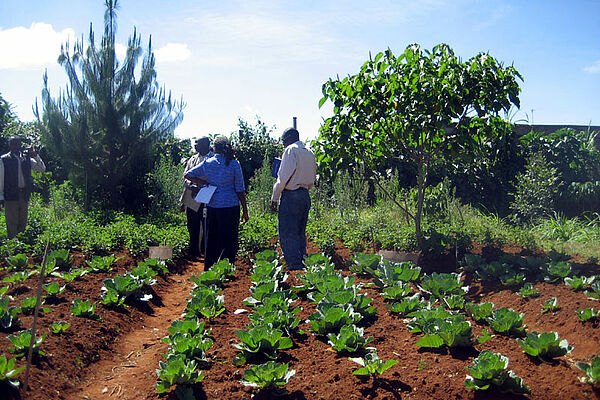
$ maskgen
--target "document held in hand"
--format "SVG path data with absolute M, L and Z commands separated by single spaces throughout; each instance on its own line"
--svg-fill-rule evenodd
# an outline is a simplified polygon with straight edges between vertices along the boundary
M 201 187 L 194 200 L 199 203 L 201 203 L 208 204 L 210 201 L 217 187 L 215 186 L 209 185 L 207 186 Z

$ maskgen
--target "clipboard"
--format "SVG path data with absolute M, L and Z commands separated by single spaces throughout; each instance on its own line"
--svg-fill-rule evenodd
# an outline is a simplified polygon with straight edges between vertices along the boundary
M 216 186 L 209 185 L 207 186 L 201 187 L 194 199 L 196 202 L 201 203 L 208 204 L 216 190 Z
M 271 176 L 275 178 L 278 178 L 278 174 L 281 163 L 281 159 L 279 158 L 275 158 L 273 162 L 272 170 L 271 172 Z

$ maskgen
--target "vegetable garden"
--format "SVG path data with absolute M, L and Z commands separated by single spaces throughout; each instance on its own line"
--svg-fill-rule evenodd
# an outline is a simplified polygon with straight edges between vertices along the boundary
M 320 166 L 308 226 L 309 248 L 305 271 L 288 271 L 278 252 L 276 215 L 267 211 L 272 187 L 271 158 L 283 149 L 260 119 L 253 126 L 242 120 L 231 137 L 248 183 L 249 222 L 240 231 L 240 251 L 234 265 L 222 261 L 206 272 L 201 262 L 186 261 L 187 234 L 184 214 L 177 212 L 183 160 L 191 155 L 191 142 L 174 138 L 173 129 L 183 118 L 183 106 L 158 88 L 151 45 L 143 52 L 135 29 L 123 64 L 115 62 L 116 1 L 106 1 L 104 38 L 94 43 L 92 29 L 86 52 L 82 41 L 62 49 L 60 59 L 72 86 L 53 100 L 46 77 L 38 123 L 19 123 L 2 100 L 1 144 L 14 134 L 41 145 L 49 172 L 34 174 L 27 229 L 9 240 L 0 214 L 0 397 L 8 399 L 305 399 L 451 399 L 503 398 L 560 399 L 600 398 L 600 159 L 598 133 L 588 131 L 531 132 L 519 137 L 510 121 L 511 108 L 519 106 L 519 72 L 483 52 L 464 62 L 445 43 L 425 51 L 415 44 L 396 57 L 390 49 L 369 58 L 357 74 L 325 82 L 320 106 L 331 100 L 334 109 L 312 144 Z M 147 259 L 148 246 L 173 246 L 173 260 Z M 145 53 L 139 83 L 132 72 L 141 54 Z
M 598 398 L 598 300 L 600 296 L 599 265 L 585 264 L 560 252 L 534 253 L 513 246 L 503 253 L 480 247 L 462 258 L 457 272 L 433 273 L 430 268 L 443 269 L 443 264 L 392 262 L 372 254 L 355 253 L 338 242 L 333 259 L 320 253 L 318 247 L 311 247 L 306 271 L 286 272 L 277 252 L 268 249 L 239 259 L 235 266 L 223 261 L 204 273 L 201 264 L 168 264 L 123 253 L 118 256 L 89 257 L 81 252 L 52 251 L 48 258 L 49 273 L 44 288 L 28 398 L 174 398 L 270 398 L 275 395 L 285 398 L 473 398 L 483 389 L 490 398 L 513 398 L 517 394 L 531 398 Z M 17 255 L 6 258 L 2 279 L 2 353 L 8 361 L 2 370 L 5 393 L 18 394 L 7 389 L 22 377 L 31 321 L 31 297 L 36 288 L 39 258 Z M 151 326 L 151 320 L 161 316 L 164 331 L 140 338 L 139 349 L 151 349 L 149 354 L 122 354 L 125 364 L 110 354 Z M 141 364 L 137 357 L 148 357 L 154 365 Z

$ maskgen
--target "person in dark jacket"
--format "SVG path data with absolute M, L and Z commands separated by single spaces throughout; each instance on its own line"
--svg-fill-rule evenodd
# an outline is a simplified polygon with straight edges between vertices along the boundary
M 0 206 L 5 206 L 5 215 L 7 230 L 7 235 L 9 239 L 14 237 L 19 233 L 25 230 L 27 222 L 28 208 L 28 204 L 32 190 L 32 179 L 31 170 L 41 172 L 45 171 L 45 165 L 35 150 L 32 148 L 22 154 L 22 139 L 18 137 L 11 137 L 8 142 L 10 151 L 1 156 L 0 169 Z

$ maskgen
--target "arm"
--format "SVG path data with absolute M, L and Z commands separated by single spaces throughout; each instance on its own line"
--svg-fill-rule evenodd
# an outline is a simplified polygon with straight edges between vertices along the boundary
M 249 219 L 247 204 L 246 199 L 245 192 L 237 192 L 238 200 L 239 198 L 242 208 L 242 220 L 241 224 L 244 225 Z
M 31 169 L 37 172 L 45 172 L 46 168 L 44 163 L 41 159 L 39 155 L 40 154 L 36 153 L 32 154 L 30 160 Z
M 189 181 L 199 186 L 207 185 L 207 180 L 205 168 L 204 161 L 197 166 L 185 172 L 184 179 Z
M 296 168 L 296 159 L 294 155 L 291 150 L 286 150 L 283 154 L 277 180 L 273 187 L 273 191 L 271 199 L 271 207 L 273 211 L 277 211 L 277 203 L 285 186 L 289 180 L 292 176 Z
M 0 205 L 4 205 L 4 176 L 5 174 L 3 161 L 1 159 L 0 162 Z

